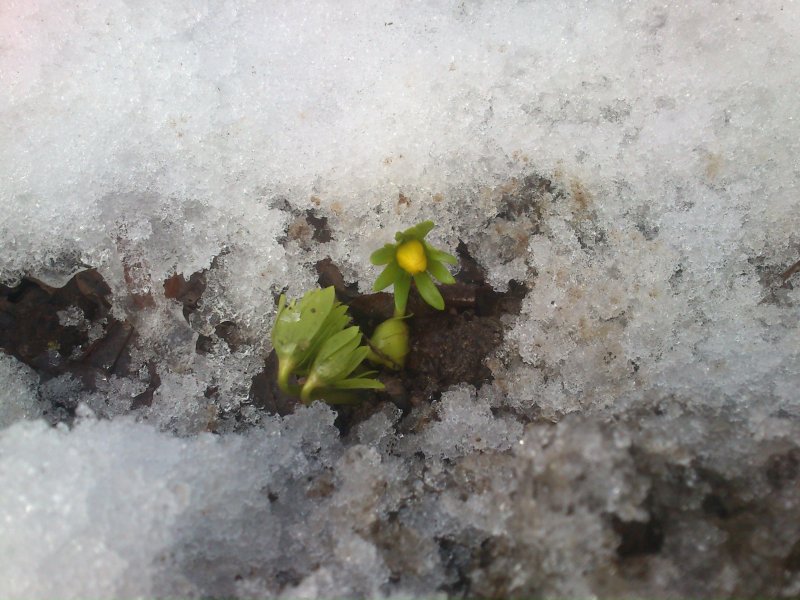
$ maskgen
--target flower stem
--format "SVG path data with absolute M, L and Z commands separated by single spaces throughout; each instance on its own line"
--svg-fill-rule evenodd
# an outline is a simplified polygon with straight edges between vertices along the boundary
M 316 377 L 312 373 L 308 378 L 302 387 L 300 395 L 302 402 L 307 405 L 311 403 L 312 399 L 312 393 L 318 386 L 318 382 Z
M 292 394 L 289 384 L 289 378 L 294 367 L 291 361 L 286 360 L 284 361 L 279 359 L 278 378 L 277 376 L 279 388 L 288 395 Z

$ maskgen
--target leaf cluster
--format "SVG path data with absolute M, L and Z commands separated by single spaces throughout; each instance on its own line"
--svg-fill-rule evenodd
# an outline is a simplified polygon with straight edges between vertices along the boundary
M 301 299 L 287 304 L 285 296 L 280 297 L 276 319 L 272 331 L 272 343 L 279 361 L 278 384 L 288 394 L 299 395 L 306 404 L 315 398 L 324 397 L 328 401 L 347 400 L 347 396 L 337 392 L 341 390 L 370 389 L 382 389 L 383 385 L 371 376 L 375 372 L 358 372 L 360 366 L 369 351 L 368 347 L 361 345 L 362 336 L 358 326 L 348 326 L 350 322 L 345 306 L 336 301 L 333 287 L 308 291 Z M 290 384 L 291 376 L 302 380 L 302 384 Z

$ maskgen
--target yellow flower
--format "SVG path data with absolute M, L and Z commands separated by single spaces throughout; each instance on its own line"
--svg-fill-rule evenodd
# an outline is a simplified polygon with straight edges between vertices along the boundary
M 401 268 L 411 275 L 415 275 L 427 270 L 427 260 L 424 248 L 421 242 L 416 239 L 412 239 L 400 245 L 397 250 L 396 255 L 396 260 Z
M 373 291 L 380 291 L 391 285 L 394 285 L 395 317 L 404 317 L 412 279 L 423 301 L 438 310 L 444 309 L 444 301 L 431 276 L 437 279 L 444 284 L 451 284 L 456 281 L 443 263 L 457 264 L 457 258 L 433 247 L 424 239 L 434 226 L 433 222 L 425 221 L 395 235 L 396 244 L 387 244 L 382 248 L 372 253 L 370 260 L 374 265 L 386 265 L 373 286 Z

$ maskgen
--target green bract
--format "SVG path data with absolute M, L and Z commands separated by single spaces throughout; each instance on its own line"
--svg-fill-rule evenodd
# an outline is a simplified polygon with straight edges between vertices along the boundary
M 387 245 L 371 254 L 370 261 L 376 265 L 387 265 L 372 287 L 374 291 L 381 291 L 390 285 L 394 285 L 395 315 L 401 317 L 405 312 L 412 278 L 421 296 L 426 303 L 439 310 L 444 309 L 444 301 L 431 276 L 437 279 L 444 284 L 453 284 L 455 280 L 444 264 L 457 264 L 457 258 L 433 247 L 424 239 L 435 226 L 432 221 L 425 221 L 395 235 L 396 243 Z
M 300 395 L 304 402 L 310 402 L 314 397 L 337 396 L 334 390 L 355 389 L 379 389 L 383 387 L 379 381 L 370 378 L 371 372 L 361 374 L 355 378 L 348 378 L 359 366 L 368 352 L 368 348 L 360 345 L 361 335 L 358 327 L 347 327 L 349 320 L 345 307 L 336 301 L 333 286 L 325 289 L 308 291 L 299 301 L 287 303 L 283 294 L 279 301 L 278 312 L 272 332 L 272 343 L 279 361 L 278 384 L 287 393 Z M 301 386 L 290 385 L 289 380 L 292 375 L 306 377 Z

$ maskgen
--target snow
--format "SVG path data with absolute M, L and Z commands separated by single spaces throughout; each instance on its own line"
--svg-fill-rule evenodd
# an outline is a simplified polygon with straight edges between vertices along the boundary
M 0 379 L 5 383 L 0 390 L 0 428 L 6 427 L 17 421 L 25 419 L 35 419 L 41 416 L 41 410 L 39 406 L 37 389 L 38 385 L 38 379 L 34 371 L 14 358 L 5 354 L 0 354 Z
M 654 2 L 300 2 L 296 3 L 13 0 L 0 5 L 0 281 L 11 286 L 27 275 L 55 287 L 91 264 L 113 290 L 112 316 L 134 326 L 133 378 L 111 376 L 90 393 L 68 375 L 47 379 L 4 352 L 0 357 L 0 595 L 7 598 L 176 596 L 195 597 L 467 596 L 650 596 L 795 595 L 800 592 L 800 447 L 798 274 L 784 284 L 780 275 L 800 258 L 799 152 L 800 9 L 790 2 L 743 0 L 670 6 Z M 399 230 L 426 218 L 437 222 L 431 241 L 452 253 L 461 239 L 500 291 L 513 279 L 529 286 L 519 315 L 508 315 L 504 343 L 487 361 L 495 380 L 478 389 L 463 383 L 404 414 L 388 404 L 345 436 L 335 428 L 333 410 L 318 404 L 279 418 L 251 406 L 248 387 L 267 357 L 275 294 L 298 295 L 317 283 L 313 264 L 328 255 L 365 292 L 377 273 L 367 256 Z M 207 287 L 187 323 L 178 302 L 163 297 L 163 280 L 205 270 Z M 314 241 L 298 219 L 308 211 L 327 219 L 331 240 Z M 101 335 L 78 306 L 58 313 L 60 323 Z M 131 400 L 149 388 L 154 368 L 160 382 L 151 404 L 131 410 Z M 238 343 L 225 343 L 217 327 L 235 322 Z M 197 352 L 199 335 L 212 339 L 209 352 Z M 63 406 L 80 406 L 74 422 L 64 416 Z

